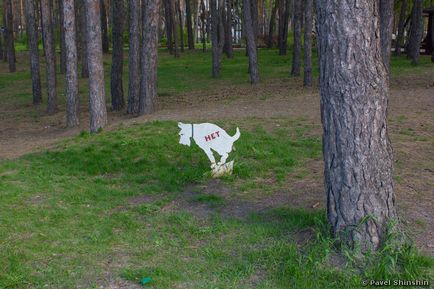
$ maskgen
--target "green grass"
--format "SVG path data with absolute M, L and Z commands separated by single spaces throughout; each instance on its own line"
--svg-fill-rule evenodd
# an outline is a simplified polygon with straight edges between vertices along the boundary
M 172 202 L 182 198 L 184 187 L 193 184 L 207 184 L 209 163 L 202 151 L 195 145 L 189 148 L 178 144 L 178 129 L 175 122 L 154 122 L 93 135 L 84 132 L 72 139 L 61 142 L 55 150 L 25 156 L 17 160 L 1 162 L 0 171 L 0 288 L 97 288 L 108 273 L 112 279 L 121 278 L 137 283 L 144 277 L 152 277 L 151 288 L 357 288 L 363 278 L 427 278 L 432 275 L 433 259 L 421 256 L 410 246 L 396 252 L 395 246 L 385 246 L 381 255 L 374 255 L 364 262 L 347 259 L 347 266 L 337 267 L 330 265 L 335 252 L 333 239 L 330 235 L 324 211 L 295 209 L 284 206 L 260 212 L 253 212 L 244 219 L 216 214 L 203 218 L 196 217 L 192 211 L 182 207 L 170 210 L 166 209 Z M 294 168 L 302 166 L 304 160 L 320 157 L 320 140 L 305 133 L 310 129 L 299 120 L 282 120 L 279 128 L 270 132 L 252 119 L 238 123 L 243 134 L 232 157 L 236 160 L 233 176 L 223 180 L 237 194 L 237 183 L 261 186 L 253 176 L 275 176 L 278 182 L 285 182 L 287 176 Z M 201 203 L 222 207 L 227 204 L 221 195 L 198 195 L 190 200 L 192 206 Z M 312 237 L 304 246 L 295 242 L 296 232 L 306 229 L 312 230 Z M 145 197 L 146 201 L 132 204 L 131 199 Z M 235 126 L 225 127 L 232 134 Z

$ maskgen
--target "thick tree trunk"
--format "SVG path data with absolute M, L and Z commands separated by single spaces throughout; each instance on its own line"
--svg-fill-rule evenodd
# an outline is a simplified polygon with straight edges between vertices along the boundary
M 127 112 L 130 114 L 138 113 L 139 109 L 140 78 L 140 11 L 140 0 L 129 0 L 129 52 L 128 56 L 129 60 L 128 65 L 129 72 L 128 85 L 128 103 Z
M 249 71 L 250 75 L 251 83 L 254 84 L 258 83 L 260 79 L 259 77 L 259 73 L 257 61 L 256 36 L 255 38 L 254 25 L 251 12 L 252 6 L 250 2 L 256 0 L 244 0 L 243 2 L 245 35 L 247 44 L 247 48 L 249 60 Z
M 141 85 L 140 98 L 139 113 L 140 115 L 149 114 L 153 112 L 155 108 L 155 104 L 157 97 L 157 74 L 158 52 L 158 30 L 159 22 L 160 0 L 144 0 L 143 31 L 142 56 L 142 65 Z
M 276 16 L 278 5 L 279 0 L 275 0 L 274 5 L 272 9 L 270 17 L 269 30 L 267 42 L 267 48 L 272 48 L 273 46 L 274 29 L 275 29 Z
M 79 0 L 80 4 L 79 11 L 80 28 L 81 32 L 80 38 L 81 46 L 81 65 L 82 63 L 81 72 L 81 77 L 83 78 L 87 78 L 89 77 L 88 56 L 87 58 L 88 44 L 86 38 L 86 26 L 87 28 L 86 21 L 86 17 L 85 0 Z
M 302 6 L 301 0 L 294 0 L 294 36 L 293 53 L 292 64 L 291 75 L 294 76 L 298 76 L 300 75 L 301 65 L 301 33 L 302 11 Z
M 74 127 L 79 125 L 79 105 L 78 82 L 78 69 L 77 71 L 78 61 L 76 39 L 76 32 L 75 11 L 74 0 L 61 0 L 63 3 L 62 7 L 64 11 L 63 24 L 63 28 L 65 40 L 66 74 L 66 107 L 67 127 Z
M 232 33 L 232 0 L 226 0 L 226 12 L 223 17 L 224 21 L 224 45 L 223 49 L 226 54 L 227 58 L 233 58 L 233 54 Z
M 7 53 L 8 47 L 7 30 L 7 26 L 6 7 L 6 2 L 3 3 L 5 3 L 3 6 L 3 27 L 6 29 L 4 29 L 2 34 L 3 38 L 4 46 L 3 57 L 3 61 L 6 62 L 8 61 L 8 57 Z
M 409 39 L 406 49 L 407 54 L 415 65 L 419 63 L 420 50 L 420 46 L 423 35 L 423 25 L 422 12 L 423 0 L 414 0 L 411 19 L 411 23 Z
M 434 62 L 434 17 L 432 13 L 431 15 L 431 22 L 430 20 L 431 24 L 430 30 L 431 32 L 431 46 L 432 50 L 431 61 Z
M 26 8 L 27 30 L 29 43 L 30 53 L 30 65 L 32 80 L 32 86 L 33 104 L 38 105 L 42 102 L 42 95 L 40 73 L 39 57 L 38 42 L 38 38 L 36 25 L 34 0 L 26 0 Z
M 404 31 L 405 25 L 404 27 L 405 22 L 407 6 L 408 1 L 406 0 L 402 0 L 398 25 L 398 32 L 395 45 L 395 55 L 397 56 L 401 55 L 401 47 L 403 42 L 404 36 Z
M 221 31 L 222 27 L 221 18 L 221 6 L 222 6 L 219 2 L 220 0 L 210 0 L 211 24 L 211 31 L 212 53 L 212 77 L 217 79 L 220 75 L 220 71 L 222 59 L 222 51 L 224 42 L 224 38 L 223 31 Z
M 173 34 L 172 29 L 173 26 L 171 16 L 171 0 L 162 0 L 164 1 L 164 5 L 166 25 L 166 29 L 167 43 L 168 49 L 170 54 L 173 54 L 173 42 L 172 38 Z
M 313 22 L 313 0 L 305 0 L 305 7 L 304 11 L 305 15 L 304 20 L 304 86 L 312 86 L 312 30 Z
M 63 74 L 66 72 L 66 50 L 65 46 L 66 46 L 65 40 L 65 36 L 64 25 L 63 26 L 64 20 L 64 6 L 63 8 L 64 3 L 63 0 L 58 0 L 59 5 L 59 9 L 60 29 L 60 73 Z
M 192 26 L 192 22 L 191 5 L 190 0 L 185 0 L 186 4 L 186 15 L 187 21 L 186 19 L 187 28 L 188 46 L 189 50 L 194 50 L 194 36 Z
M 316 0 L 319 25 L 318 38 L 320 61 L 321 116 L 323 125 L 323 151 L 325 167 L 325 189 L 327 196 L 327 215 L 335 235 L 351 246 L 360 245 L 364 253 L 370 248 L 378 249 L 383 239 L 388 222 L 396 216 L 394 204 L 394 192 L 392 184 L 392 150 L 388 136 L 386 118 L 389 93 L 388 82 L 388 72 L 384 65 L 381 52 L 380 21 L 376 2 L 368 0 L 347 2 L 338 0 Z
M 112 55 L 111 78 L 111 91 L 112 109 L 117 111 L 124 107 L 124 98 L 122 77 L 123 73 L 123 40 L 124 14 L 124 2 L 113 0 L 112 3 L 112 13 L 113 17 L 112 22 L 112 36 L 113 46 Z
M 11 0 L 5 0 L 4 4 L 6 13 L 5 12 L 6 25 L 5 29 L 6 29 L 5 33 L 7 37 L 7 57 L 9 65 L 9 72 L 16 72 L 15 57 L 14 37 L 13 28 L 13 20 L 12 5 Z
M 100 8 L 100 0 L 85 0 L 86 20 L 87 28 L 86 26 L 87 51 L 89 74 L 89 91 L 90 95 L 89 99 L 90 109 L 90 131 L 96 133 L 107 124 L 107 113 L 105 99 L 104 72 L 103 68 L 102 49 L 101 23 L 100 18 L 101 13 Z
M 391 46 L 392 38 L 394 10 L 393 11 L 394 5 L 394 0 L 380 0 L 379 11 L 380 9 L 380 35 L 382 51 L 382 56 L 384 64 L 388 70 L 389 68 L 390 59 L 391 51 Z
M 55 59 L 55 53 L 53 39 L 52 23 L 51 14 L 50 8 L 48 0 L 41 0 L 41 8 L 43 31 L 43 39 L 45 51 L 46 67 L 47 88 L 48 92 L 48 105 L 47 112 L 50 114 L 54 114 L 57 110 L 57 101 L 56 82 Z
M 180 48 L 181 52 L 184 52 L 184 37 L 183 22 L 182 11 L 181 7 L 180 2 L 179 0 L 176 0 L 175 5 L 176 3 L 176 10 L 178 15 L 178 19 L 180 31 Z
M 100 15 L 101 23 L 102 43 L 102 49 L 103 53 L 108 53 L 109 51 L 109 43 L 108 32 L 107 13 L 105 4 L 105 0 L 100 0 Z

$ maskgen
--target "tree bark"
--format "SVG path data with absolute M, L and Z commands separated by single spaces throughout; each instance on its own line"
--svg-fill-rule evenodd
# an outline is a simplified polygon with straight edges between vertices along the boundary
M 78 82 L 78 69 L 77 71 L 78 61 L 76 39 L 75 7 L 74 0 L 61 0 L 63 5 L 62 5 L 64 17 L 63 28 L 65 40 L 65 45 L 66 83 L 66 105 L 67 127 L 74 127 L 79 125 L 79 105 Z
M 157 80 L 158 46 L 158 33 L 160 4 L 160 0 L 144 0 L 143 31 L 142 58 L 142 71 L 141 82 L 140 105 L 139 113 L 140 115 L 152 113 L 155 108 L 155 104 L 157 97 Z
M 166 29 L 167 43 L 168 49 L 170 54 L 173 54 L 173 45 L 172 34 L 173 36 L 172 28 L 173 26 L 171 16 L 171 0 L 163 0 L 164 2 L 165 17 L 166 23 Z
M 233 54 L 232 33 L 232 0 L 226 0 L 226 12 L 223 17 L 224 21 L 224 45 L 223 49 L 226 54 L 227 58 L 233 58 Z
M 64 3 L 63 0 L 59 0 L 59 8 L 60 28 L 60 73 L 63 74 L 66 72 L 66 50 L 65 46 L 66 46 L 65 40 L 65 36 L 64 25 L 63 26 L 64 20 L 64 6 L 63 8 Z
M 302 11 L 301 0 L 294 0 L 294 36 L 293 53 L 292 64 L 291 75 L 294 76 L 298 76 L 300 75 L 301 65 L 301 29 L 302 15 Z
M 178 23 L 176 15 L 176 1 L 178 0 L 170 0 L 170 13 L 172 28 L 173 37 L 174 45 L 174 54 L 175 58 L 179 57 L 179 51 L 178 38 L 177 27 Z
M 50 114 L 54 114 L 57 110 L 57 101 L 56 82 L 55 59 L 55 53 L 53 39 L 52 23 L 51 12 L 48 0 L 41 0 L 41 8 L 43 32 L 43 39 L 45 51 L 46 67 L 47 88 L 48 92 L 48 105 L 47 112 Z
M 305 0 L 305 7 L 304 11 L 305 15 L 304 20 L 304 75 L 304 86 L 312 86 L 312 44 L 313 8 L 313 0 Z
M 423 29 L 422 8 L 423 0 L 414 0 L 411 19 L 411 23 L 409 39 L 406 50 L 407 55 L 409 56 L 412 61 L 412 64 L 417 65 L 419 61 L 420 51 L 420 46 L 423 35 Z
M 405 23 L 406 13 L 408 0 L 402 0 L 400 11 L 398 26 L 398 32 L 395 45 L 395 55 L 400 57 L 401 53 L 401 47 L 403 43 Z
M 204 0 L 201 0 L 201 5 L 200 3 L 202 13 L 201 14 L 201 35 L 202 49 L 204 53 L 206 50 L 206 38 L 205 33 L 207 25 L 206 22 L 207 16 L 205 7 Z
M 108 53 L 109 51 L 109 43 L 108 32 L 107 13 L 105 4 L 105 0 L 100 0 L 100 10 L 101 14 L 100 15 L 101 23 L 102 43 L 102 49 L 103 53 Z
M 382 53 L 383 62 L 387 69 L 389 69 L 390 58 L 391 52 L 391 46 L 392 38 L 394 10 L 394 0 L 380 0 L 379 11 L 380 9 L 380 37 L 381 41 Z
M 192 26 L 192 22 L 191 5 L 190 0 L 185 0 L 186 4 L 186 15 L 187 21 L 186 19 L 187 28 L 188 46 L 189 50 L 194 50 L 194 36 Z
M 221 25 L 221 6 L 219 2 L 220 0 L 210 0 L 211 24 L 211 31 L 212 53 L 212 77 L 217 79 L 220 75 L 220 71 L 222 59 L 222 52 L 224 41 L 224 37 Z
M 256 36 L 255 38 L 254 25 L 251 10 L 252 6 L 250 2 L 256 0 L 243 0 L 244 19 L 245 35 L 247 44 L 247 48 L 249 61 L 249 70 L 251 83 L 254 84 L 258 83 L 260 79 L 257 61 Z
M 180 2 L 179 0 L 175 0 L 176 10 L 178 13 L 178 17 L 180 32 L 180 48 L 181 52 L 184 52 L 184 35 L 182 11 L 181 7 Z
M 100 17 L 101 13 L 100 8 L 100 0 L 85 0 L 86 20 L 86 25 L 87 53 L 89 73 L 89 91 L 90 95 L 89 99 L 90 109 L 90 131 L 96 133 L 107 124 L 107 113 L 105 99 L 104 70 L 103 70 L 101 24 Z
M 3 27 L 5 28 L 2 33 L 4 45 L 3 57 L 3 61 L 6 62 L 8 61 L 8 54 L 7 56 L 8 46 L 7 29 L 7 18 L 6 13 L 7 15 L 6 8 L 6 2 L 4 2 L 3 9 Z
M 128 56 L 129 58 L 128 67 L 129 71 L 128 86 L 128 103 L 127 112 L 130 114 L 138 113 L 139 109 L 140 78 L 140 10 L 140 0 L 129 0 L 129 52 Z
M 431 24 L 431 30 L 430 28 L 431 34 L 431 46 L 432 50 L 431 61 L 434 62 L 434 16 L 432 13 L 431 16 L 431 22 L 430 20 Z
M 275 0 L 277 1 L 279 17 L 278 24 L 278 37 L 279 55 L 286 55 L 287 45 L 287 39 L 284 31 L 288 24 L 285 20 L 286 20 L 285 13 L 286 1 L 289 1 L 287 0 Z
M 16 70 L 15 57 L 14 37 L 13 28 L 13 18 L 12 5 L 11 0 L 5 0 L 4 4 L 6 13 L 5 14 L 6 23 L 5 30 L 6 28 L 5 34 L 7 37 L 7 57 L 9 65 L 9 72 L 15 72 Z
M 32 79 L 32 85 L 33 105 L 39 105 L 42 101 L 42 95 L 40 73 L 39 57 L 38 42 L 38 38 L 36 25 L 34 0 L 26 0 L 26 8 L 27 30 L 29 43 L 30 53 L 30 67 Z
M 84 78 L 88 78 L 89 76 L 88 58 L 87 56 L 88 46 L 86 38 L 86 26 L 87 28 L 86 21 L 86 17 L 85 0 L 79 0 L 80 4 L 79 11 L 79 15 L 81 35 L 80 39 L 81 45 L 80 45 L 82 50 L 81 53 L 81 65 L 82 63 L 81 72 L 81 77 Z
M 0 60 L 3 59 L 4 55 L 4 50 L 3 45 L 2 41 L 3 43 L 3 33 L 1 29 L 0 31 Z
M 275 0 L 274 5 L 272 9 L 270 17 L 269 30 L 267 42 L 267 48 L 272 48 L 273 46 L 273 40 L 275 25 L 276 19 L 275 19 L 277 11 L 278 4 L 279 0 Z
M 396 217 L 394 192 L 392 182 L 392 150 L 388 136 L 386 118 L 389 93 L 388 82 L 388 72 L 384 65 L 381 52 L 380 25 L 377 2 L 368 0 L 347 2 L 338 0 L 316 0 L 319 24 L 318 39 L 320 58 L 320 75 L 321 117 L 323 125 L 323 150 L 325 169 L 325 189 L 327 196 L 327 215 L 335 236 L 350 246 L 361 246 L 362 252 L 366 252 L 369 248 L 378 249 L 384 236 L 388 222 Z
M 112 3 L 112 13 L 113 17 L 112 22 L 112 38 L 113 46 L 112 55 L 111 78 L 111 91 L 112 109 L 117 111 L 123 108 L 125 103 L 124 101 L 123 84 L 122 80 L 123 70 L 123 44 L 124 10 L 124 2 L 113 0 Z

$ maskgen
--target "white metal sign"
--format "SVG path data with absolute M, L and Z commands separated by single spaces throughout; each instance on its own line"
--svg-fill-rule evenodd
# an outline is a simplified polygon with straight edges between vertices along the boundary
M 226 163 L 228 157 L 233 148 L 233 143 L 240 138 L 240 132 L 238 127 L 234 136 L 228 135 L 225 130 L 214 124 L 209 123 L 193 124 L 186 124 L 179 121 L 178 125 L 181 130 L 179 133 L 180 137 L 179 143 L 184 145 L 191 146 L 191 138 L 195 141 L 198 146 L 203 150 L 211 162 L 212 176 L 215 177 L 219 177 L 227 174 L 231 174 L 233 169 L 233 161 Z M 221 156 L 220 161 L 216 163 L 213 151 L 217 153 Z

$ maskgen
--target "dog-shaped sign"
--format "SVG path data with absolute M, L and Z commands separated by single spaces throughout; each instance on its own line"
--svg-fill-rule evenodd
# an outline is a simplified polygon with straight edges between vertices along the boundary
M 205 152 L 211 163 L 212 174 L 215 178 L 225 174 L 231 173 L 233 168 L 233 161 L 229 163 L 226 163 L 227 158 L 232 150 L 234 142 L 238 140 L 241 134 L 238 127 L 234 136 L 228 135 L 225 130 L 214 124 L 209 123 L 193 124 L 186 124 L 179 121 L 178 126 L 181 130 L 179 133 L 180 139 L 179 143 L 184 145 L 191 146 L 191 137 L 199 147 Z M 217 152 L 221 157 L 219 162 L 217 164 L 214 156 L 213 151 Z

